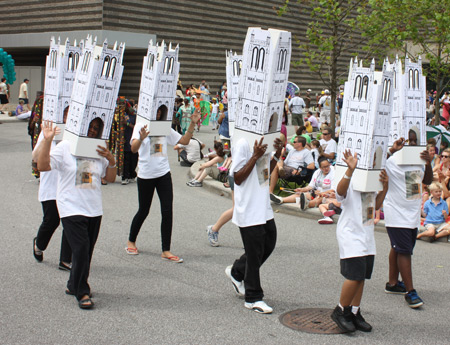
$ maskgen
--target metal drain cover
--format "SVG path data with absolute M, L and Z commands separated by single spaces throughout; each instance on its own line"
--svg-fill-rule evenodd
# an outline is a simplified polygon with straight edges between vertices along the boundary
M 330 316 L 333 311 L 332 309 L 316 308 L 310 308 L 306 309 L 299 309 L 282 314 L 279 319 L 282 324 L 292 329 L 309 333 L 330 334 L 340 334 L 345 332 L 341 330 L 331 318 Z

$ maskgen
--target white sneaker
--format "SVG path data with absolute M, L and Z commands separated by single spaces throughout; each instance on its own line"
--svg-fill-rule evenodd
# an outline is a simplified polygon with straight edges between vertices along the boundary
M 270 200 L 274 203 L 278 205 L 281 205 L 283 203 L 283 199 L 280 197 L 279 197 L 272 193 L 270 193 Z
M 129 180 L 127 179 L 123 180 L 122 180 L 121 184 L 124 185 L 125 185 L 129 184 Z
M 210 243 L 211 246 L 215 247 L 219 246 L 218 241 L 218 232 L 214 232 L 212 229 L 213 225 L 208 225 L 206 231 L 207 231 L 208 239 Z
M 334 223 L 332 219 L 329 217 L 325 217 L 323 218 L 318 220 L 318 223 L 321 224 L 332 224 Z
M 239 296 L 245 296 L 245 291 L 244 282 L 242 281 L 240 282 L 233 278 L 232 274 L 231 276 L 231 271 L 232 267 L 230 264 L 225 270 L 226 275 L 229 277 L 232 283 L 236 293 Z
M 261 300 L 262 301 L 252 302 L 254 303 L 245 302 L 244 306 L 248 309 L 250 309 L 256 312 L 264 314 L 269 314 L 273 312 L 273 308 L 272 308 L 265 303 L 265 302 Z
M 136 182 L 136 178 L 133 178 L 129 179 L 129 182 L 133 183 Z

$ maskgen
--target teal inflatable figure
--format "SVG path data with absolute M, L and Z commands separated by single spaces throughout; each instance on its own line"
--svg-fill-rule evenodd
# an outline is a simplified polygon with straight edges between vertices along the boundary
M 13 84 L 16 79 L 16 73 L 14 69 L 15 63 L 11 55 L 10 55 L 5 51 L 1 48 L 0 49 L 0 63 L 2 63 L 4 76 L 6 79 L 6 83 L 11 85 L 12 84 Z

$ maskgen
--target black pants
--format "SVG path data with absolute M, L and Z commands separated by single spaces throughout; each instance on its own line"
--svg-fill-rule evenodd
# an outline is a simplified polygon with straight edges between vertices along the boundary
M 170 249 L 172 231 L 173 215 L 173 190 L 171 177 L 171 173 L 170 172 L 158 178 L 150 179 L 137 178 L 138 193 L 139 207 L 138 211 L 134 217 L 131 225 L 129 237 L 129 242 L 135 242 L 142 225 L 149 213 L 155 188 L 160 199 L 161 217 L 161 227 L 162 251 L 169 251 Z
M 54 233 L 58 227 L 60 223 L 60 219 L 57 207 L 56 200 L 46 200 L 48 201 L 41 202 L 43 211 L 43 219 L 37 234 L 36 245 L 40 250 L 44 251 L 47 247 Z M 60 255 L 60 262 L 64 262 L 69 263 L 72 261 L 72 252 L 66 237 L 64 229 L 62 235 Z
M 94 248 L 99 233 L 102 216 L 94 217 L 89 217 L 78 215 L 61 218 L 67 238 L 72 249 L 72 267 L 67 285 L 67 288 L 74 293 L 78 300 L 90 293 L 90 288 L 88 282 L 91 261 Z
M 245 252 L 239 259 L 234 262 L 231 273 L 234 278 L 239 281 L 244 280 L 245 290 L 245 301 L 250 303 L 262 300 L 264 296 L 260 281 L 260 276 L 259 272 L 262 265 L 272 253 L 276 245 L 277 233 L 276 225 L 273 218 L 265 224 L 247 227 L 240 227 L 240 232 L 244 246 Z
M 124 151 L 124 162 L 123 169 L 122 180 L 136 178 L 137 174 L 136 173 L 136 169 L 138 161 L 138 153 L 134 153 L 130 151 Z

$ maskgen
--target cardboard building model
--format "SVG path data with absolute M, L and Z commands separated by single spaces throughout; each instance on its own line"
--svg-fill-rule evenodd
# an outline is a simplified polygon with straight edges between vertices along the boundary
M 291 51 L 291 32 L 272 29 L 264 30 L 260 28 L 249 27 L 243 49 L 243 56 L 241 73 L 239 83 L 239 92 L 235 122 L 235 128 L 232 140 L 237 141 L 241 138 L 246 138 L 249 142 L 251 148 L 253 148 L 254 141 L 264 136 L 264 142 L 271 146 L 274 139 L 279 136 L 282 122 L 286 85 L 288 80 Z
M 54 124 L 60 128 L 61 132 L 59 135 L 55 136 L 55 140 L 62 140 L 64 129 L 64 123 L 63 114 L 65 109 L 69 106 L 73 85 L 74 78 L 76 70 L 83 47 L 84 43 L 82 40 L 77 47 L 76 40 L 73 46 L 70 45 L 69 39 L 66 40 L 64 45 L 60 45 L 60 38 L 57 42 L 53 36 L 50 41 L 50 45 L 49 54 L 46 59 L 46 68 L 44 93 L 43 114 L 43 120 L 53 121 Z
M 401 61 L 397 56 L 395 62 L 389 67 L 394 73 L 394 84 L 393 107 L 391 123 L 391 131 L 389 141 L 389 146 L 392 146 L 393 142 L 402 137 L 408 140 L 410 129 L 416 133 L 417 141 L 417 146 L 409 146 L 406 144 L 403 149 L 396 153 L 396 160 L 398 164 L 423 164 L 424 162 L 420 158 L 420 153 L 425 149 L 426 143 L 426 79 L 422 74 L 422 64 L 420 56 L 416 64 L 407 57 L 405 59 L 405 70 L 403 74 Z
M 233 135 L 235 124 L 236 115 L 238 99 L 239 91 L 239 83 L 242 67 L 243 57 L 242 55 L 238 55 L 230 50 L 231 51 L 226 51 L 226 72 L 227 90 L 228 110 L 229 132 L 230 136 L 234 136 Z
M 353 174 L 352 183 L 355 190 L 366 192 L 382 190 L 382 186 L 379 180 L 379 172 L 385 165 L 390 131 L 391 115 L 393 96 L 393 72 L 388 70 L 389 62 L 385 59 L 382 72 L 375 72 L 375 63 L 373 59 L 369 68 L 365 68 L 356 58 L 351 60 L 348 80 L 345 84 L 343 106 L 341 116 L 341 127 L 336 164 L 336 181 L 340 180 L 347 170 L 347 166 L 343 159 L 344 150 L 350 150 L 352 154 L 357 153 L 358 157 L 358 165 Z
M 117 49 L 117 41 L 112 49 L 108 48 L 107 39 L 102 46 L 96 46 L 96 38 L 93 42 L 89 35 L 85 42 L 76 72 L 69 110 L 64 133 L 64 140 L 70 141 L 72 155 L 95 158 L 99 157 L 96 151 L 98 145 L 105 146 L 105 142 L 109 137 L 123 71 L 122 63 L 125 46 L 123 42 Z M 95 125 L 99 131 L 96 138 L 88 137 L 89 129 Z
M 147 54 L 144 58 L 142 72 L 137 114 L 137 124 L 141 123 L 147 125 L 151 136 L 164 136 L 169 135 L 173 116 L 173 111 L 180 65 L 178 61 L 179 44 L 174 50 L 170 43 L 168 49 L 163 41 L 161 45 L 156 44 L 154 47 L 152 40 L 149 43 Z

